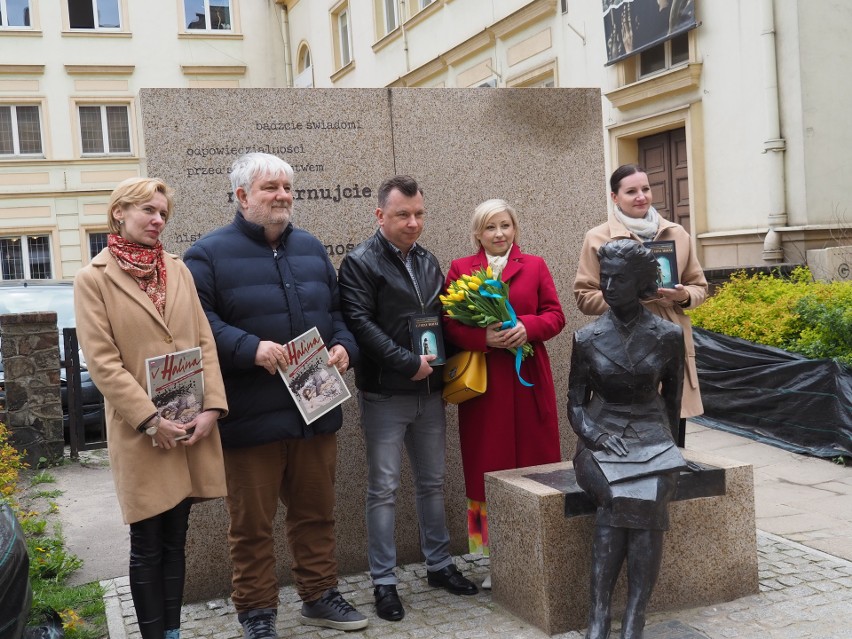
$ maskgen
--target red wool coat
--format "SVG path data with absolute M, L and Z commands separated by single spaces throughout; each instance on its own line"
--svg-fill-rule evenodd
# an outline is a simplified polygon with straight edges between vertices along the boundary
M 515 357 L 506 349 L 492 349 L 486 346 L 486 329 L 467 326 L 449 318 L 444 322 L 444 333 L 446 340 L 464 350 L 487 352 L 487 392 L 481 396 L 459 404 L 459 429 L 467 498 L 485 502 L 484 472 L 518 468 L 560 461 L 560 446 L 555 392 L 549 359 L 544 343 L 558 334 L 565 326 L 565 319 L 552 277 L 543 259 L 534 255 L 524 254 L 514 245 L 500 279 L 510 284 L 510 302 L 521 322 L 525 325 L 529 342 L 534 346 L 535 354 L 525 359 L 521 366 L 521 375 L 533 387 L 525 387 L 519 382 L 515 370 Z M 448 273 L 447 283 L 480 268 L 487 268 L 487 257 L 481 249 L 479 254 L 453 261 Z

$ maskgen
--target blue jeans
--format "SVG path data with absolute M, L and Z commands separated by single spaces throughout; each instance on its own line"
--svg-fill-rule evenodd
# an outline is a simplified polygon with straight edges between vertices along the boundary
M 387 395 L 361 391 L 359 395 L 362 431 L 365 437 L 368 461 L 368 487 L 366 511 L 370 573 L 375 585 L 395 584 L 396 551 L 394 539 L 395 519 L 395 499 L 399 487 L 403 444 L 407 450 L 415 481 L 416 509 L 419 523 L 421 551 L 425 557 L 427 570 L 440 570 L 453 562 L 449 552 L 449 534 L 446 524 L 444 497 L 446 422 L 443 401 L 439 391 L 426 396 L 412 395 Z

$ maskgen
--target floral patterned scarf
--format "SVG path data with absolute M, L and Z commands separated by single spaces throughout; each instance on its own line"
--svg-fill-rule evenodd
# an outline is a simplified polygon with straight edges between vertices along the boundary
M 127 240 L 116 234 L 108 234 L 108 249 L 121 269 L 128 273 L 138 284 L 141 290 L 145 292 L 154 304 L 161 316 L 164 316 L 166 300 L 166 271 L 161 243 L 158 241 L 154 247 L 148 247 Z

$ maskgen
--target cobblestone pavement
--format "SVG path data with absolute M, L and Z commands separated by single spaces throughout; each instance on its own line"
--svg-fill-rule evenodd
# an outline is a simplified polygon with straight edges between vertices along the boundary
M 852 562 L 817 551 L 769 533 L 758 531 L 760 594 L 713 606 L 649 614 L 646 639 L 844 639 L 850 636 L 849 623 L 852 616 Z M 544 639 L 549 636 L 509 613 L 493 602 L 487 590 L 473 597 L 455 596 L 427 586 L 423 564 L 412 564 L 399 569 L 399 590 L 407 614 L 401 622 L 384 621 L 375 616 L 371 581 L 365 572 L 341 578 L 340 590 L 371 622 L 365 630 L 351 633 L 302 625 L 298 622 L 301 603 L 292 586 L 281 589 L 277 628 L 281 638 L 320 639 L 348 636 L 354 638 L 411 639 L 450 638 Z M 182 639 L 236 639 L 243 636 L 230 600 L 221 599 L 183 606 Z M 107 589 L 106 601 L 110 639 L 136 639 L 140 637 L 126 577 L 101 582 Z M 488 570 L 488 560 L 466 556 L 457 558 L 457 564 L 465 575 L 479 583 Z M 584 635 L 578 631 L 555 635 L 555 639 L 582 639 Z

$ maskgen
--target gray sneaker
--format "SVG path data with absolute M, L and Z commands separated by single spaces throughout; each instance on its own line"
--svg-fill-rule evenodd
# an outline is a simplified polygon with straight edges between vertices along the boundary
M 238 613 L 238 620 L 243 627 L 245 639 L 279 639 L 275 627 L 277 615 L 277 610 L 273 609 L 256 609 L 245 612 Z
M 364 629 L 368 624 L 368 620 L 343 598 L 336 588 L 330 588 L 316 601 L 303 603 L 301 611 L 301 620 L 303 624 L 319 626 L 348 631 Z

